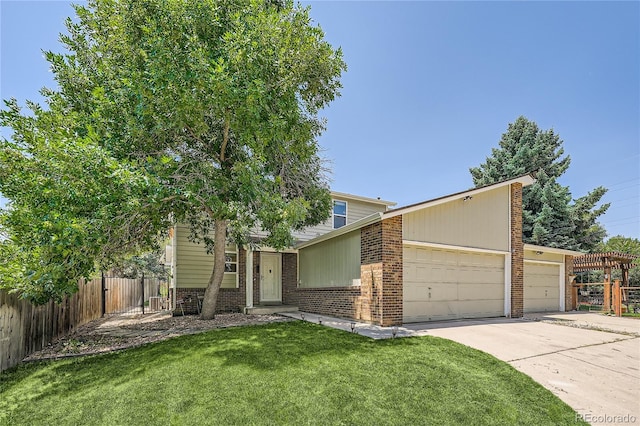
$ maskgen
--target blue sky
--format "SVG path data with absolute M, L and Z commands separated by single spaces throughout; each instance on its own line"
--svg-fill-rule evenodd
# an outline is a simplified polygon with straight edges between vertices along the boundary
M 404 205 L 473 187 L 468 168 L 484 162 L 510 123 L 522 114 L 544 129 L 553 128 L 564 141 L 565 152 L 573 158 L 570 168 L 559 182 L 569 186 L 575 198 L 602 184 L 610 190 L 604 200 L 613 204 L 601 221 L 611 236 L 619 234 L 640 238 L 640 2 L 364 2 L 310 1 L 312 18 L 321 25 L 333 46 L 341 46 L 349 68 L 343 77 L 342 96 L 324 111 L 328 126 L 320 141 L 326 157 L 331 161 L 333 190 L 392 200 Z M 68 1 L 14 1 L 0 0 L 0 97 L 39 100 L 38 88 L 54 84 L 40 49 L 60 50 L 56 35 L 64 30 L 63 19 L 73 13 Z

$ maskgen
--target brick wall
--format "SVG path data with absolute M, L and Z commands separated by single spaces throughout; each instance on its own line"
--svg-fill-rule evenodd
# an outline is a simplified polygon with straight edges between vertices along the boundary
M 397 216 L 361 228 L 361 295 L 356 305 L 355 318 L 379 324 L 384 326 L 401 325 L 403 314 L 403 295 L 402 216 Z
M 380 323 L 383 326 L 401 325 L 403 318 L 403 253 L 402 230 L 402 214 L 382 221 L 382 252 L 383 274 L 382 303 L 382 317 Z
M 354 318 L 368 322 L 377 323 L 381 323 L 382 319 L 382 303 L 384 271 L 382 249 L 383 231 L 382 222 L 379 222 L 366 226 L 361 229 L 361 294 L 357 301 L 354 314 Z
M 573 310 L 573 306 L 574 301 L 572 299 L 573 295 L 572 286 L 572 281 L 570 275 L 573 274 L 573 256 L 565 255 L 564 259 L 565 265 L 565 311 L 569 311 Z M 577 303 L 577 299 L 575 302 Z
M 511 317 L 517 318 L 523 316 L 523 309 L 524 291 L 523 287 L 524 281 L 524 249 L 522 237 L 522 183 L 515 183 L 510 185 L 511 197 L 511 228 L 510 232 L 511 240 Z

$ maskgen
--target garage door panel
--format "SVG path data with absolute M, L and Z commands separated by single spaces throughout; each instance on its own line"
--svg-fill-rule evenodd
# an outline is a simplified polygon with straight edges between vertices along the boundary
M 403 296 L 406 301 L 418 301 L 428 299 L 427 295 L 429 290 L 427 286 L 421 283 L 415 283 L 406 286 L 403 290 Z
M 472 269 L 461 267 L 457 274 L 457 281 L 461 283 L 473 282 L 480 283 L 494 283 L 504 281 L 504 272 L 500 270 L 481 268 L 476 268 Z
M 462 318 L 477 318 L 484 317 L 501 316 L 503 309 L 503 300 L 468 300 L 458 302 L 458 308 Z M 496 311 L 501 314 L 496 315 Z
M 525 262 L 524 269 L 524 312 L 547 312 L 559 310 L 560 288 L 560 265 L 552 264 L 537 263 Z
M 430 261 L 435 264 L 446 265 L 457 265 L 457 257 L 455 253 L 451 251 L 445 250 L 432 250 L 431 253 L 430 259 L 424 259 Z
M 404 271 L 405 271 L 403 292 L 404 302 L 404 322 L 428 321 L 500 316 L 504 315 L 504 255 L 429 248 L 404 246 Z
M 541 299 L 529 299 L 527 303 L 527 308 L 524 312 L 553 312 L 558 311 L 559 305 L 550 306 L 548 299 L 543 298 Z
M 422 284 L 408 285 L 403 293 L 403 296 L 406 301 L 419 302 L 423 302 L 427 303 L 437 301 L 442 301 L 451 300 L 457 298 L 457 294 L 458 290 L 456 285 L 438 285 L 432 284 L 428 285 L 421 283 Z
M 459 318 L 458 311 L 456 305 L 452 303 L 434 302 L 405 302 L 403 307 L 405 314 L 411 317 L 413 322 L 445 320 Z
M 547 299 L 558 300 L 559 296 L 559 289 L 551 287 L 526 287 L 527 298 L 532 300 L 535 299 Z
M 502 303 L 504 299 L 502 295 L 504 291 L 504 285 L 499 283 L 487 284 L 467 283 L 469 284 L 458 284 L 458 300 L 498 300 Z

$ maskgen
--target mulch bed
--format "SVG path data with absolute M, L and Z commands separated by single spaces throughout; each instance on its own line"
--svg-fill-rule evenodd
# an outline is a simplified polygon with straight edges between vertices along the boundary
M 192 315 L 172 317 L 170 312 L 163 312 L 154 314 L 136 315 L 113 315 L 90 322 L 80 327 L 70 334 L 62 337 L 50 343 L 40 351 L 32 353 L 22 361 L 27 362 L 48 360 L 106 353 L 136 347 L 182 335 L 197 333 L 219 328 L 289 321 L 290 318 L 277 315 L 247 315 L 238 313 L 218 314 L 213 320 L 203 320 L 198 316 Z

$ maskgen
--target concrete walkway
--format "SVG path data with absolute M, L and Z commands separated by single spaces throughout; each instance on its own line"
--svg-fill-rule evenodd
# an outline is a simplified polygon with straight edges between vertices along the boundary
M 640 424 L 640 320 L 631 318 L 619 318 L 590 313 L 565 313 L 529 315 L 522 319 L 503 318 L 410 324 L 395 328 L 377 326 L 313 314 L 299 312 L 285 315 L 351 332 L 352 325 L 355 332 L 375 339 L 412 336 L 435 336 L 449 339 L 491 354 L 531 377 L 548 389 L 573 408 L 586 420 L 594 424 Z

